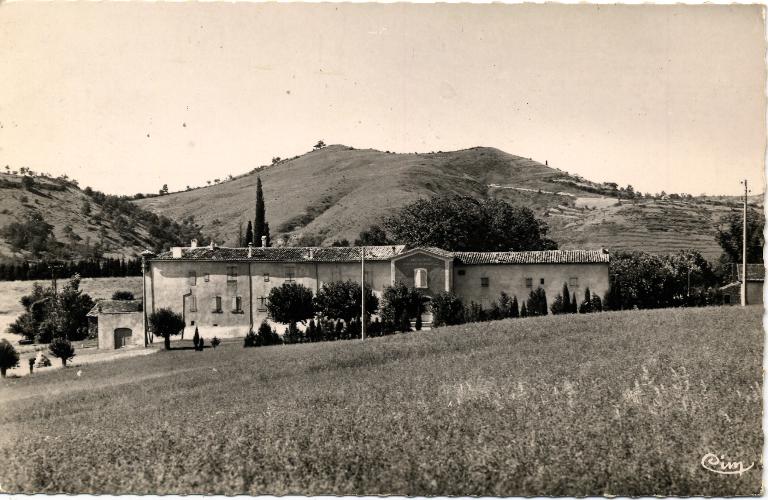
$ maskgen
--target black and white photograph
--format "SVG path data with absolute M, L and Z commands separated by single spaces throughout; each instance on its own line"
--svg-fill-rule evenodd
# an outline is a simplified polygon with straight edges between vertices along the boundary
M 764 211 L 766 147 L 766 11 L 762 4 L 348 3 L 69 1 L 0 3 L 0 500 L 31 494 L 472 497 L 723 497 L 763 495 Z

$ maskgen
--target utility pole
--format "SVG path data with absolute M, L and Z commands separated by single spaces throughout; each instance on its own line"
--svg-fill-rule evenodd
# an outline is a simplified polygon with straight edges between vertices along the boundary
M 747 179 L 743 179 L 744 191 L 743 217 L 742 238 L 742 269 L 741 292 L 741 305 L 746 307 L 747 303 L 746 293 L 747 295 L 747 212 L 748 188 L 748 183 Z
M 362 246 L 361 249 L 361 340 L 365 340 L 365 263 L 364 259 L 365 255 L 365 246 Z

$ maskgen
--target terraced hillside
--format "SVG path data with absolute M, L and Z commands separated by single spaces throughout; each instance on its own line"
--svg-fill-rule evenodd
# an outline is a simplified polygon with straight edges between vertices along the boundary
M 556 240 L 564 248 L 595 246 L 619 250 L 642 250 L 655 253 L 666 253 L 689 248 L 696 248 L 707 258 L 716 259 L 722 251 L 715 238 L 720 218 L 738 208 L 691 201 L 653 200 L 617 203 L 614 199 L 609 206 L 599 207 L 599 198 L 592 206 L 587 199 L 579 199 L 586 202 L 590 208 L 583 207 L 560 206 L 548 209 L 544 213 Z
M 715 199 L 659 200 L 643 199 L 634 203 L 600 196 L 599 192 L 605 185 L 580 178 L 530 159 L 506 153 L 497 149 L 480 147 L 457 151 L 417 154 L 399 154 L 334 145 L 266 167 L 213 186 L 135 201 L 140 206 L 175 219 L 192 215 L 205 231 L 224 244 L 235 244 L 239 226 L 254 216 L 256 175 L 261 176 L 266 200 L 267 217 L 275 243 L 295 241 L 299 236 L 311 236 L 313 240 L 326 245 L 343 238 L 353 241 L 359 232 L 402 206 L 419 198 L 446 193 L 455 193 L 480 197 L 491 196 L 531 207 L 551 225 L 550 236 L 564 248 L 635 249 L 663 253 L 694 247 L 712 259 L 721 253 L 714 237 L 719 218 L 738 204 L 737 200 L 729 198 Z

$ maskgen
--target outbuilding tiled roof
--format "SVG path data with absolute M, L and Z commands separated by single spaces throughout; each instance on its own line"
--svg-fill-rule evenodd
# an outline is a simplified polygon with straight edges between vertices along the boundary
M 586 263 L 608 263 L 611 257 L 606 250 L 559 250 L 511 252 L 452 252 L 432 247 L 421 247 L 413 249 L 406 249 L 405 245 L 388 245 L 386 246 L 365 246 L 365 257 L 366 261 L 388 261 L 408 251 L 421 250 L 443 257 L 456 259 L 457 263 L 470 265 L 475 264 L 557 264 Z M 361 257 L 361 247 L 253 247 L 248 258 L 249 248 L 206 247 L 181 248 L 181 260 L 230 261 L 310 262 L 359 262 Z M 158 255 L 152 260 L 175 260 L 171 251 Z
M 747 264 L 747 270 L 746 277 L 747 281 L 764 281 L 765 269 L 764 264 Z M 737 279 L 740 281 L 743 275 L 743 265 L 737 263 Z
M 559 264 L 584 263 L 609 263 L 610 255 L 605 250 L 547 250 L 545 251 L 501 252 L 453 252 L 454 257 L 462 264 Z
M 100 314 L 114 314 L 138 312 L 142 311 L 142 300 L 99 300 L 89 312 L 86 316 L 97 316 Z
M 362 247 L 252 247 L 251 252 L 251 257 L 248 256 L 249 248 L 216 247 L 212 249 L 207 247 L 181 248 L 181 260 L 235 261 L 265 261 L 288 262 L 360 262 Z M 403 251 L 405 245 L 389 245 L 385 246 L 365 246 L 365 259 L 369 261 L 384 261 L 389 260 Z M 171 250 L 157 256 L 152 260 L 174 260 Z

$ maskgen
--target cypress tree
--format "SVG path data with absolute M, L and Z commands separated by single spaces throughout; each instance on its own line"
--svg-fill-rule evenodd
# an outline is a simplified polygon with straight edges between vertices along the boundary
M 577 313 L 578 311 L 578 303 L 575 292 L 573 292 L 572 297 L 571 304 L 571 308 L 570 312 L 573 313 Z
M 563 311 L 561 312 L 568 314 L 571 310 L 571 305 L 570 294 L 567 283 L 564 283 L 563 288 L 562 294 L 563 300 Z
M 247 224 L 247 226 L 245 236 L 245 242 L 244 246 L 248 246 L 249 243 L 253 243 L 255 245 L 253 238 L 252 222 L 249 220 Z
M 520 316 L 520 312 L 518 302 L 516 296 L 514 296 L 511 305 L 510 309 L 510 313 L 509 313 L 511 318 L 517 318 Z
M 520 317 L 523 318 L 527 317 L 528 315 L 526 305 L 524 301 L 520 309 Z
M 256 196 L 256 200 L 255 217 L 253 227 L 253 239 L 254 245 L 261 245 L 261 240 L 262 236 L 266 235 L 265 228 L 265 208 L 261 181 L 259 176 L 257 177 Z
M 266 245 L 267 247 L 271 247 L 271 237 L 270 233 L 269 224 L 270 223 L 266 222 L 264 224 L 264 234 L 266 237 Z

